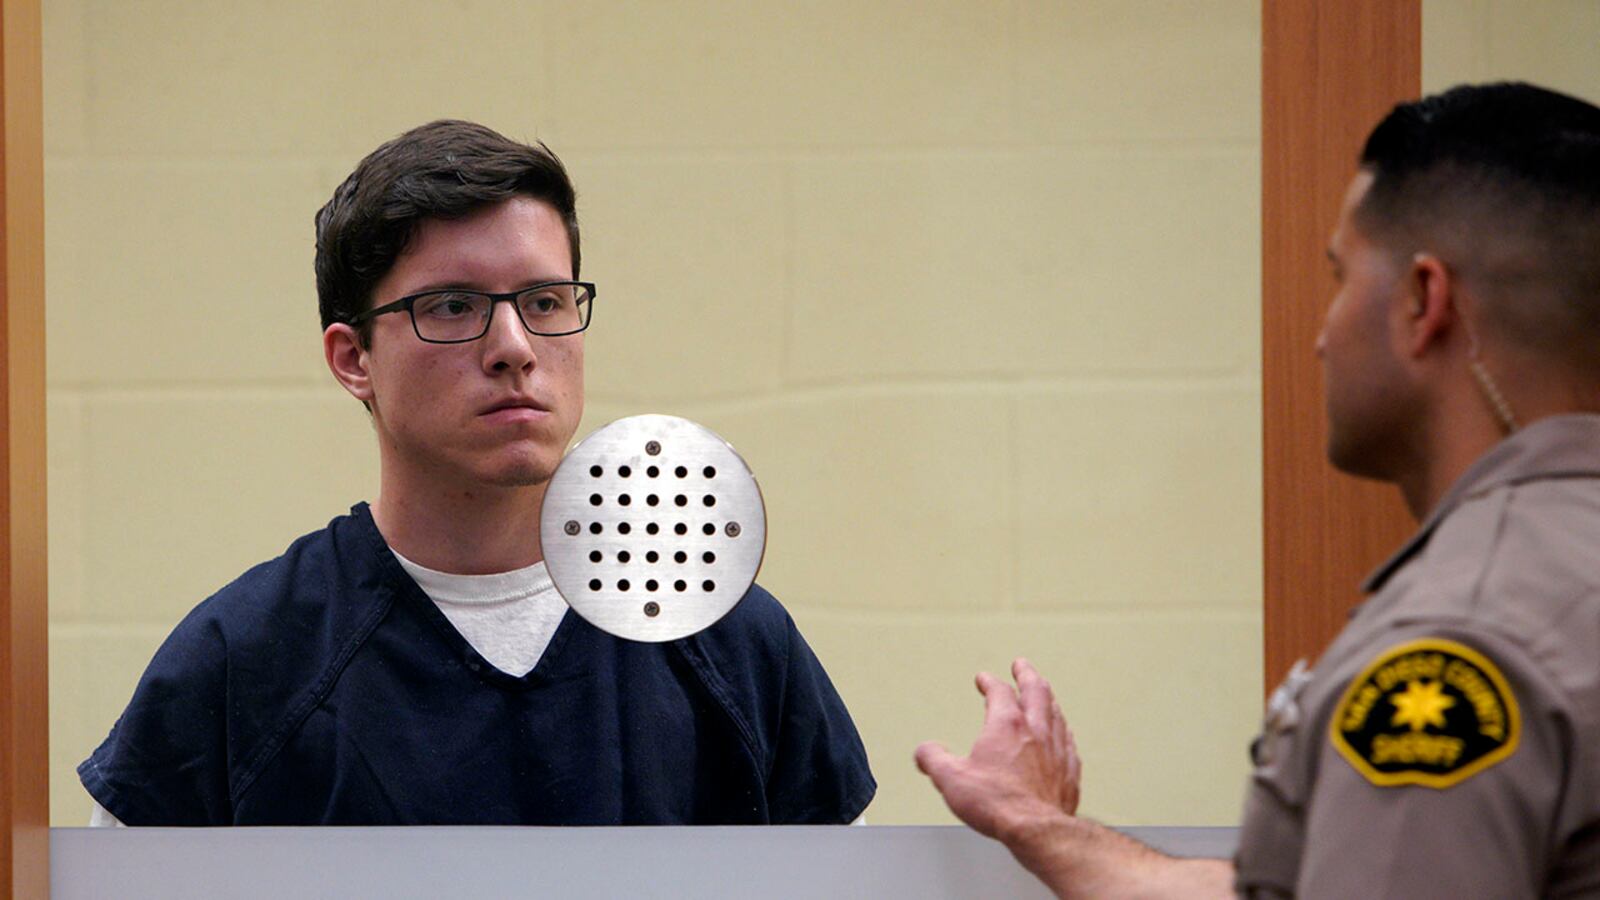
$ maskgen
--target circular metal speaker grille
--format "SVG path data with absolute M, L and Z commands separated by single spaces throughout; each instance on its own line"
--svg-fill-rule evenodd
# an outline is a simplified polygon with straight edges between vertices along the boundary
M 564 458 L 549 482 L 541 513 L 541 545 L 549 573 L 559 593 L 578 614 L 602 630 L 634 641 L 660 642 L 684 637 L 710 626 L 734 607 L 753 583 L 764 554 L 766 521 L 761 492 L 748 466 L 726 441 L 701 425 L 682 418 L 663 415 L 641 415 L 618 420 L 589 435 Z

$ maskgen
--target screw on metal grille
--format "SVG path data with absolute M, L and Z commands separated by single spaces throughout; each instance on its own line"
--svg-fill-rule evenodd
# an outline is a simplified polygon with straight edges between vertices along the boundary
M 741 525 L 737 522 L 728 522 L 725 528 L 725 533 L 730 537 L 738 537 L 741 533 Z
M 579 523 L 575 520 L 569 520 L 564 524 L 563 529 L 566 535 L 576 535 L 580 533 L 581 527 Z
M 654 601 L 649 601 L 644 606 L 644 612 L 647 617 L 656 617 L 660 612 L 660 605 Z
M 647 454 L 652 456 L 659 455 L 661 451 L 661 444 L 657 441 L 651 440 L 646 443 L 645 450 Z

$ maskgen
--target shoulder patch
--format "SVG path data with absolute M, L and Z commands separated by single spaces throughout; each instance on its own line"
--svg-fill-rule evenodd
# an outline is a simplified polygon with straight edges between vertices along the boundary
M 1481 653 L 1454 641 L 1428 637 L 1398 645 L 1381 654 L 1353 679 L 1341 698 L 1330 723 L 1330 736 L 1336 750 L 1369 781 L 1378 786 L 1419 785 L 1439 789 L 1451 787 L 1510 756 L 1519 744 L 1520 714 L 1514 695 L 1500 670 Z

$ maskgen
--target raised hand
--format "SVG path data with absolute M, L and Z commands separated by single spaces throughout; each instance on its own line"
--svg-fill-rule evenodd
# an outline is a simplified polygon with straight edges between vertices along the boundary
M 1052 819 L 1075 814 L 1078 803 L 1081 766 L 1074 741 L 1048 682 L 1024 659 L 1018 659 L 1011 666 L 1017 688 L 987 673 L 979 673 L 975 683 L 985 699 L 985 716 L 982 728 L 968 756 L 958 757 L 934 741 L 919 745 L 915 755 L 918 768 L 929 776 L 953 812 L 964 822 L 981 833 L 1007 842 L 1020 831 Z

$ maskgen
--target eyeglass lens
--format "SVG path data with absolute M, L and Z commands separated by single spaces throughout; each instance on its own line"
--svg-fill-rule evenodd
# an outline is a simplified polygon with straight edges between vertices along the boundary
M 495 301 L 488 295 L 466 291 L 441 291 L 417 297 L 412 306 L 412 315 L 419 336 L 425 340 L 443 342 L 473 341 L 487 332 Z M 511 303 L 528 331 L 543 335 L 562 335 L 582 330 L 587 319 L 590 296 L 587 289 L 579 285 L 560 284 L 537 287 L 520 293 Z

